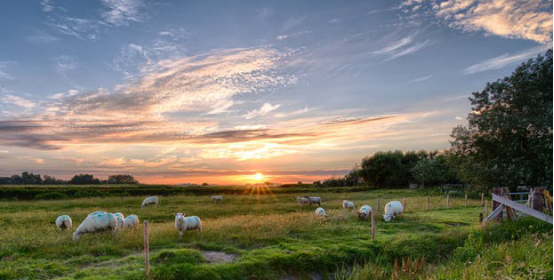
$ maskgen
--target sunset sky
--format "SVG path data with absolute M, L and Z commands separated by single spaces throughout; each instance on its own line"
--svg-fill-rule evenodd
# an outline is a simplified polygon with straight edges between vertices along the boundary
M 382 150 L 444 149 L 448 147 L 449 134 L 454 126 L 464 123 L 470 110 L 469 95 L 485 86 L 486 82 L 508 75 L 520 63 L 552 47 L 552 1 L 524 0 L 369 1 L 189 1 L 97 0 L 93 1 L 25 0 L 0 2 L 0 176 L 30 171 L 66 179 L 77 173 L 92 173 L 101 178 L 111 174 L 132 174 L 144 183 L 195 183 L 242 184 L 256 181 L 256 173 L 266 174 L 265 181 L 280 182 L 311 181 L 345 173 L 364 157 Z

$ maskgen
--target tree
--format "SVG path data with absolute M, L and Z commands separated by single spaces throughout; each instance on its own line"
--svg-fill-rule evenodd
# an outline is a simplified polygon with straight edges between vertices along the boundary
M 465 170 L 457 174 L 463 174 L 474 182 L 492 187 L 497 186 L 503 186 L 514 187 L 520 184 L 532 186 L 552 185 L 552 127 L 553 107 L 552 50 L 548 50 L 544 56 L 540 55 L 536 58 L 532 59 L 516 68 L 512 75 L 488 84 L 481 92 L 474 92 L 471 97 L 472 111 L 468 116 L 468 126 L 458 126 L 452 130 L 451 152 L 458 156 L 458 168 Z
M 100 180 L 96 178 L 91 174 L 77 174 L 79 175 L 74 175 L 73 177 L 70 181 L 71 184 L 99 184 L 100 182 Z
M 138 184 L 139 182 L 131 175 L 124 174 L 120 174 L 118 175 L 110 175 L 108 178 L 107 183 L 110 184 Z

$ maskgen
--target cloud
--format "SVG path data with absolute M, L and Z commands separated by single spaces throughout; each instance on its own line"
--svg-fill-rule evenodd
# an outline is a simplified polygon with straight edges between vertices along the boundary
M 284 23 L 282 29 L 282 31 L 286 31 L 293 28 L 301 23 L 305 20 L 307 16 L 304 16 L 296 18 L 292 17 L 288 18 Z
M 42 0 L 40 3 L 41 7 L 42 5 L 42 10 L 45 12 L 49 12 L 53 11 L 55 7 L 53 5 L 53 1 L 51 0 Z
M 329 23 L 332 24 L 337 24 L 342 20 L 339 18 L 334 18 L 330 20 Z
M 140 8 L 145 7 L 144 3 L 140 0 L 101 0 L 106 9 L 101 13 L 102 18 L 107 22 L 116 26 L 127 25 L 131 21 L 141 21 L 141 16 L 139 12 Z
M 16 63 L 12 61 L 0 61 L 0 79 L 13 80 L 14 80 L 14 77 L 8 72 L 8 68 Z
M 489 59 L 479 63 L 470 66 L 463 70 L 464 75 L 468 75 L 486 71 L 500 69 L 504 67 L 509 66 L 534 57 L 550 48 L 550 46 L 539 46 L 526 50 L 522 52 L 511 55 L 507 54 L 507 53 L 497 57 Z
M 422 82 L 427 80 L 433 77 L 431 76 L 433 75 L 429 75 L 425 76 L 412 79 L 407 82 L 408 84 Z
M 60 39 L 48 33 L 42 31 L 28 37 L 25 39 L 29 42 L 34 43 L 48 43 L 52 42 L 57 41 Z
M 413 43 L 414 36 L 410 36 L 401 39 L 386 46 L 378 50 L 373 52 L 372 54 L 388 56 L 384 61 L 388 61 L 392 60 L 408 55 L 412 54 L 420 50 L 429 45 L 430 40 L 426 40 L 422 42 Z
M 98 35 L 100 31 L 100 28 L 104 23 L 100 21 L 91 19 L 86 19 L 77 17 L 65 16 L 57 16 L 55 17 L 50 17 L 46 24 L 59 33 L 65 35 L 74 37 L 82 40 L 87 39 L 94 41 L 98 39 Z
M 272 105 L 269 103 L 265 103 L 260 107 L 261 108 L 256 110 L 250 111 L 246 114 L 244 116 L 245 119 L 251 119 L 257 117 L 263 116 L 277 109 L 281 106 L 280 104 Z
M 470 32 L 482 30 L 488 33 L 502 37 L 523 39 L 530 40 L 542 43 L 550 42 L 552 39 L 553 23 L 552 18 L 552 2 L 547 0 L 531 0 L 527 1 L 513 0 L 448 0 L 435 4 L 433 7 L 438 17 L 448 22 L 451 27 L 460 29 L 464 31 Z
M 287 113 L 279 113 L 275 114 L 275 117 L 280 118 L 289 117 L 298 115 L 306 113 L 309 111 L 313 110 L 312 108 L 308 108 L 307 106 L 302 109 L 301 109 Z
M 25 99 L 21 97 L 9 94 L 5 94 L 1 99 L 3 103 L 7 103 L 15 105 L 26 109 L 30 109 L 36 106 L 36 103 L 32 101 Z
M 79 64 L 76 57 L 75 56 L 67 55 L 64 55 L 53 58 L 54 66 L 55 69 L 60 76 L 61 77 L 65 79 L 69 79 L 69 75 L 75 70 L 78 68 Z

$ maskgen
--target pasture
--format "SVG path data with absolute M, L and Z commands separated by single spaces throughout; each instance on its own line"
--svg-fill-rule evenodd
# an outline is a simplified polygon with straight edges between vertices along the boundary
M 443 270 L 455 253 L 463 248 L 468 238 L 481 231 L 478 221 L 478 214 L 484 211 L 479 199 L 470 199 L 465 207 L 463 197 L 450 197 L 450 208 L 445 208 L 445 196 L 435 195 L 430 197 L 430 210 L 426 211 L 427 194 L 410 190 L 389 190 L 335 193 L 310 191 L 311 195 L 320 196 L 329 218 L 316 217 L 313 212 L 317 206 L 300 206 L 294 198 L 304 193 L 272 193 L 265 189 L 245 188 L 242 194 L 224 194 L 222 203 L 214 204 L 210 195 L 183 195 L 161 196 L 158 207 L 139 208 L 145 196 L 111 197 L 100 197 L 54 200 L 0 201 L 0 279 L 144 279 L 143 234 L 142 222 L 148 219 L 150 236 L 151 279 L 347 279 L 361 275 L 368 266 L 378 266 L 383 279 L 389 279 L 393 273 L 395 260 L 425 258 L 425 269 L 416 275 L 398 276 L 405 279 L 434 277 Z M 138 215 L 142 224 L 134 229 L 85 235 L 73 243 L 69 232 L 58 233 L 54 222 L 57 216 L 67 214 L 72 217 L 74 231 L 87 214 L 100 210 Z M 542 275 L 552 274 L 552 230 L 537 222 L 524 220 L 523 230 L 515 237 L 506 237 L 500 241 L 516 241 L 529 234 L 541 234 L 539 248 L 548 248 L 539 256 L 550 259 L 539 264 Z M 380 213 L 376 215 L 376 240 L 371 242 L 371 227 L 369 222 L 359 221 L 355 213 L 342 210 L 342 199 L 354 201 L 357 210 L 362 204 L 370 204 L 375 210 L 377 197 L 381 202 Z M 194 215 L 202 219 L 203 233 L 187 232 L 180 238 L 174 226 L 174 212 L 185 212 L 187 216 Z M 401 200 L 406 197 L 408 211 L 388 224 L 381 218 L 386 201 Z

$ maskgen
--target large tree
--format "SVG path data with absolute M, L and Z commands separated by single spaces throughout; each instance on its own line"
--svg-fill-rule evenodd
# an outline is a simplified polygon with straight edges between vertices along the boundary
M 530 60 L 516 68 L 512 75 L 488 84 L 482 91 L 473 93 L 470 99 L 472 106 L 472 111 L 468 116 L 468 125 L 455 127 L 452 134 L 451 151 L 459 156 L 459 173 L 461 178 L 489 187 L 498 186 L 507 186 L 512 187 L 522 184 L 530 186 L 552 185 L 552 127 L 553 107 L 552 50 L 548 50 L 546 54 Z

